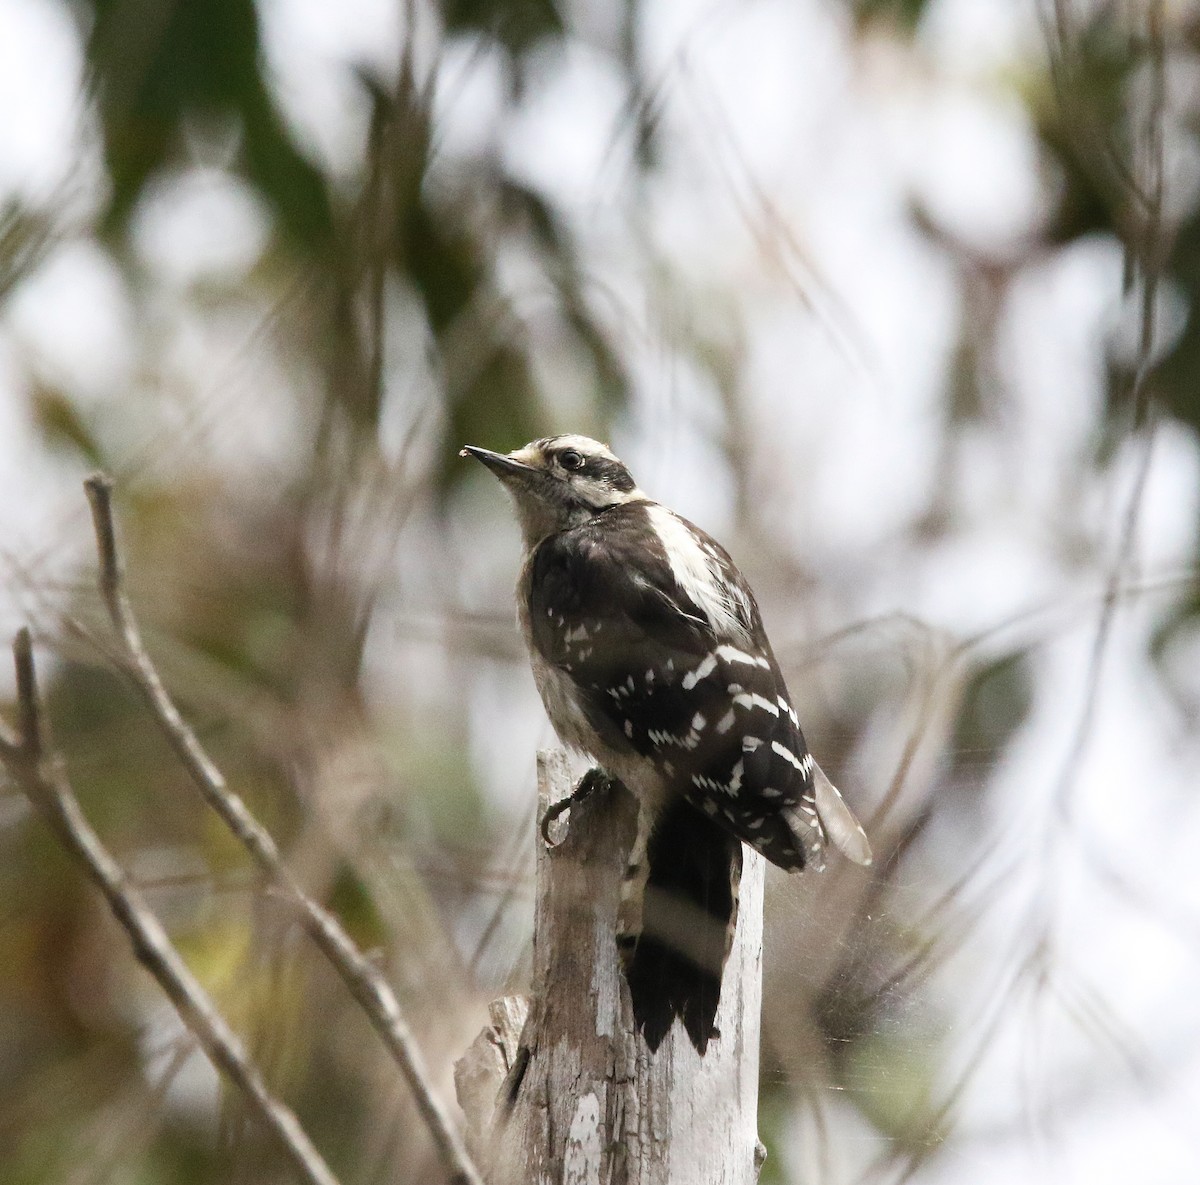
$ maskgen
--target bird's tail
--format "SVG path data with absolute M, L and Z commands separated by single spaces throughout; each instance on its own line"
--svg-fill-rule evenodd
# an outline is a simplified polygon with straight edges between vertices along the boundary
M 649 834 L 635 848 L 626 882 L 619 939 L 636 1023 L 651 1051 L 656 1051 L 678 1016 L 694 1047 L 703 1056 L 714 1030 L 723 972 L 735 929 L 742 856 L 740 841 L 680 798 L 665 808 Z

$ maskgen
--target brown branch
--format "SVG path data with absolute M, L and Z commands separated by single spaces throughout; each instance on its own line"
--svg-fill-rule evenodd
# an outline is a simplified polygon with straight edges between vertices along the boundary
M 87 821 L 67 777 L 64 764 L 48 747 L 46 725 L 38 693 L 30 633 L 23 627 L 13 641 L 20 726 L 18 735 L 0 734 L 0 760 L 67 851 L 102 893 L 114 917 L 129 936 L 136 958 L 154 978 L 174 1006 L 183 1024 L 197 1039 L 214 1065 L 233 1082 L 262 1123 L 275 1135 L 301 1177 L 311 1185 L 339 1185 L 337 1180 L 289 1107 L 274 1097 L 240 1041 L 172 944 L 161 923 Z
M 306 893 L 283 860 L 275 842 L 237 794 L 230 789 L 169 696 L 147 652 L 123 586 L 122 568 L 112 509 L 112 482 L 98 473 L 84 482 L 93 517 L 100 562 L 99 585 L 120 643 L 122 665 L 200 793 L 296 911 L 305 930 L 332 965 L 370 1021 L 407 1080 L 445 1166 L 456 1185 L 483 1185 L 462 1139 L 432 1087 L 430 1073 L 393 990 L 381 972 L 365 957 L 334 916 Z

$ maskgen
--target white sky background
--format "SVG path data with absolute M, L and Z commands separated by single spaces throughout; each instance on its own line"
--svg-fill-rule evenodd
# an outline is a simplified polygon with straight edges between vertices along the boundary
M 884 41 L 854 43 L 841 5 L 823 0 L 647 3 L 643 36 L 645 77 L 658 82 L 664 163 L 644 192 L 635 190 L 622 74 L 610 57 L 616 5 L 576 0 L 589 41 L 541 58 L 517 118 L 504 120 L 500 62 L 476 45 L 452 45 L 443 62 L 437 104 L 443 166 L 490 147 L 571 219 L 639 381 L 636 408 L 613 442 L 647 489 L 721 536 L 733 523 L 732 485 L 715 469 L 720 403 L 669 342 L 669 306 L 651 272 L 667 268 L 719 339 L 745 326 L 739 387 L 755 433 L 755 498 L 765 524 L 822 576 L 823 600 L 809 614 L 818 632 L 891 611 L 908 613 L 956 639 L 1044 605 L 1056 608 L 1018 635 L 1039 640 L 1035 710 L 998 772 L 982 847 L 992 844 L 1012 866 L 994 903 L 938 977 L 951 1068 L 969 1053 L 992 994 L 1029 949 L 1028 918 L 1048 910 L 1057 990 L 1014 994 L 995 1040 L 953 1117 L 954 1137 L 913 1180 L 949 1183 L 1200 1180 L 1200 993 L 1197 989 L 1200 824 L 1192 792 L 1197 751 L 1146 660 L 1147 635 L 1175 589 L 1139 601 L 1116 619 L 1094 724 L 1074 778 L 1074 818 L 1065 828 L 1050 807 L 1080 715 L 1103 582 L 1137 461 L 1129 449 L 1100 474 L 1082 464 L 1102 396 L 1103 340 L 1122 317 L 1120 252 L 1109 241 L 1084 241 L 1042 260 L 1017 279 L 1002 321 L 1003 428 L 967 442 L 954 533 L 919 552 L 899 537 L 930 500 L 945 368 L 962 311 L 959 277 L 907 217 L 916 194 L 943 227 L 982 252 L 1002 256 L 1044 217 L 1049 187 L 1024 110 L 1006 88 L 1005 75 L 1041 50 L 1034 5 L 1016 0 L 938 0 L 912 52 Z M 86 401 L 116 400 L 137 378 L 133 303 L 117 268 L 83 238 L 60 247 L 0 315 L 0 561 L 40 562 L 47 581 L 69 573 L 89 534 L 74 467 L 39 454 L 26 417 L 26 364 Z M 168 373 L 199 390 L 262 389 L 247 354 L 256 308 L 221 321 L 187 307 L 189 283 L 248 271 L 267 239 L 262 209 L 217 163 L 163 181 L 138 215 L 134 241 L 161 295 Z M 74 26 L 57 0 L 0 0 L 0 196 L 36 201 L 68 184 L 86 191 L 95 137 L 77 99 L 82 53 Z M 403 33 L 391 0 L 262 0 L 266 44 L 281 104 L 315 157 L 344 177 L 360 153 L 366 113 L 349 67 L 393 68 Z M 1196 441 L 1169 425 L 1157 438 L 1135 555 L 1142 579 L 1181 576 L 1192 562 L 1200 503 Z M 530 681 L 514 696 L 508 667 L 482 673 L 473 694 L 475 759 L 491 776 L 498 809 L 520 814 L 528 794 L 528 753 L 550 737 Z M 517 561 L 515 528 L 482 533 L 455 523 L 466 598 L 498 612 Z M 205 442 L 249 473 L 282 446 L 270 405 L 227 397 L 237 424 Z M 852 1181 L 879 1151 L 844 1106 L 831 1111 L 833 1181 Z M 893 729 L 856 771 L 865 785 L 880 784 L 899 753 Z M 1099 881 L 1096 851 L 1150 904 L 1135 908 Z M 0 566 L 0 628 L 9 633 L 27 607 Z M 1173 667 L 1186 692 L 1200 699 L 1200 643 Z M 376 692 L 385 703 L 396 656 L 376 647 Z M 571 361 L 546 345 L 546 381 L 572 381 Z M 909 889 L 915 914 L 959 870 Z M 1065 999 L 1107 1009 L 1101 1038 Z M 787 604 L 763 599 L 768 622 L 787 619 Z M 155 419 L 136 448 L 167 428 Z M 797 1137 L 796 1168 L 810 1162 Z

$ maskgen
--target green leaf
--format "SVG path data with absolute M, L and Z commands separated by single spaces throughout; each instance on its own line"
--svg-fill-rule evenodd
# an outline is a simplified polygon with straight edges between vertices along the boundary
M 1158 366 L 1152 377 L 1152 389 L 1168 412 L 1200 434 L 1200 210 L 1195 210 L 1181 228 L 1175 241 L 1167 267 L 1168 274 L 1188 301 L 1188 313 L 1184 329 L 1175 345 Z
M 34 386 L 32 397 L 32 409 L 35 423 L 46 441 L 53 447 L 76 452 L 94 467 L 103 467 L 103 454 L 98 442 L 80 412 L 63 391 L 43 383 Z
M 552 0 L 443 0 L 442 13 L 447 31 L 484 33 L 495 39 L 513 55 L 518 55 L 545 38 L 560 36 L 564 29 L 563 20 Z
M 323 180 L 290 141 L 263 79 L 258 20 L 252 0 L 181 0 L 131 4 L 128 0 L 92 0 L 93 20 L 86 56 L 103 126 L 106 162 L 114 185 L 104 224 L 108 234 L 123 232 L 150 176 L 180 156 L 187 121 L 233 121 L 241 136 L 241 167 L 246 177 L 259 187 L 287 240 L 310 254 L 326 250 L 332 237 L 332 217 Z
M 860 26 L 871 24 L 888 23 L 904 33 L 911 35 L 916 29 L 926 9 L 928 0 L 856 0 L 855 9 L 856 19 Z
M 951 753 L 955 773 L 961 776 L 969 771 L 975 776 L 992 765 L 1000 757 L 1016 730 L 1027 717 L 1032 701 L 1032 680 L 1025 652 L 1017 651 L 988 662 L 976 669 L 969 681 L 955 727 Z

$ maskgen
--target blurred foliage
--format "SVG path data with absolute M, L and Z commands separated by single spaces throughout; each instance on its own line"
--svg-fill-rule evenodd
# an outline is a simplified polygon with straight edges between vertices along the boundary
M 1026 718 L 1033 701 L 1033 679 L 1026 654 L 1018 652 L 996 658 L 977 667 L 969 677 L 957 718 L 950 748 L 951 776 L 966 788 L 979 788 L 994 762 L 1005 752 L 1016 730 Z
M 441 9 L 447 32 L 473 32 L 488 35 L 515 56 L 531 48 L 543 39 L 560 36 L 564 31 L 564 25 L 557 6 L 550 0 L 510 0 L 506 3 L 498 3 L 493 0 L 442 0 Z
M 1086 19 L 1070 25 L 1067 41 L 1051 47 L 1051 70 L 1036 79 L 1026 97 L 1047 157 L 1059 171 L 1059 202 L 1048 233 L 1051 242 L 1062 244 L 1090 233 L 1116 231 L 1126 238 L 1132 229 L 1130 178 L 1131 129 L 1128 124 L 1128 90 L 1136 70 L 1145 65 L 1145 48 L 1139 50 L 1126 31 L 1113 21 L 1101 5 Z
M 929 0 L 855 0 L 854 7 L 857 20 L 863 26 L 869 26 L 876 23 L 885 23 L 907 34 L 915 32 L 928 5 Z
M 1180 228 L 1166 266 L 1166 274 L 1187 300 L 1186 322 L 1172 347 L 1155 370 L 1153 387 L 1165 410 L 1200 434 L 1200 211 L 1193 211 Z M 1195 117 L 1200 125 L 1200 111 Z
M 538 264 L 561 305 L 562 326 L 598 375 L 598 423 L 620 406 L 627 391 L 621 363 L 586 299 L 570 231 L 543 199 L 489 156 L 433 180 L 429 93 L 406 55 L 392 84 L 364 72 L 357 78 L 373 114 L 360 170 L 349 182 L 327 178 L 278 111 L 264 57 L 257 9 L 250 0 L 149 4 L 136 0 L 93 0 L 78 7 L 109 182 L 95 230 L 141 300 L 153 301 L 130 235 L 155 184 L 214 152 L 255 191 L 274 230 L 262 278 L 298 273 L 306 291 L 292 340 L 319 384 L 296 385 L 294 419 L 313 428 L 270 502 L 208 479 L 140 482 L 121 499 L 133 591 L 165 673 L 225 774 L 286 850 L 307 886 L 340 914 L 362 947 L 393 963 L 392 977 L 434 1061 L 468 1041 L 457 1004 L 469 987 L 441 911 L 479 910 L 478 854 L 490 837 L 461 744 L 410 720 L 403 761 L 390 771 L 369 752 L 372 725 L 356 688 L 376 587 L 361 585 L 357 537 L 348 528 L 366 474 L 386 466 L 377 439 L 386 410 L 384 333 L 398 296 L 415 296 L 437 387 L 435 488 L 447 491 L 463 477 L 456 449 L 468 439 L 509 448 L 543 432 L 546 412 L 535 386 L 521 317 L 499 284 L 499 256 L 516 240 Z M 94 656 L 60 665 L 50 683 L 49 712 L 86 812 L 149 895 L 197 972 L 255 1047 L 256 1056 L 346 1179 L 437 1180 L 437 1168 L 409 1097 L 350 1002 L 260 889 L 245 856 L 202 807 L 133 694 Z M 176 1086 L 196 1060 L 148 1055 L 188 1049 L 113 927 L 40 826 L 28 824 L 3 832 L 0 1003 L 0 1183 L 66 1179 L 81 1163 L 90 1125 L 108 1108 L 119 1136 L 103 1161 L 134 1180 L 275 1180 L 278 1159 L 232 1096 Z M 523 55 L 563 36 L 563 23 L 552 3 L 447 3 L 444 35 L 477 35 L 503 48 L 516 82 Z M 121 467 L 107 451 L 121 407 L 84 407 L 59 385 L 37 380 L 31 410 L 47 444 L 98 466 Z M 12 291 L 56 242 L 50 219 L 14 205 L 0 214 L 0 296 Z M 396 504 L 363 534 L 391 549 L 409 503 Z M 92 596 L 81 593 L 67 610 L 97 623 Z M 441 873 L 425 882 L 410 866 L 417 854 Z
M 47 444 L 54 448 L 76 453 L 94 467 L 101 465 L 103 458 L 101 448 L 86 420 L 83 412 L 67 393 L 44 382 L 37 382 L 33 390 L 32 412 L 41 434 Z
M 1154 391 L 1169 412 L 1200 434 L 1200 205 L 1194 202 L 1176 231 L 1165 265 L 1165 273 L 1178 288 L 1187 305 L 1185 326 L 1155 371 Z M 1178 50 L 1192 62 L 1200 55 L 1200 17 L 1193 17 L 1183 31 L 1183 43 Z M 1195 142 L 1200 142 L 1200 101 L 1191 95 L 1189 104 L 1183 113 L 1182 121 L 1186 134 Z
M 32 271 L 55 241 L 54 227 L 47 217 L 34 211 L 23 208 L 21 203 L 9 200 L 0 209 L 0 301 L 7 297 L 22 279 Z
M 626 394 L 619 363 L 582 299 L 568 234 L 534 193 L 506 178 L 492 160 L 449 184 L 429 186 L 430 148 L 429 109 L 406 57 L 395 89 L 385 89 L 366 73 L 359 77 L 375 111 L 360 197 L 348 210 L 332 198 L 330 184 L 295 144 L 270 95 L 253 0 L 217 0 L 150 6 L 135 0 L 92 0 L 88 57 L 92 84 L 103 120 L 105 157 L 113 187 L 101 223 L 117 250 L 148 184 L 168 168 L 186 163 L 191 142 L 215 131 L 237 140 L 236 168 L 266 202 L 280 237 L 280 250 L 299 257 L 329 301 L 322 314 L 328 400 L 344 414 L 353 431 L 369 441 L 377 428 L 381 402 L 376 316 L 385 285 L 393 274 L 418 293 L 441 360 L 446 414 L 440 483 L 456 484 L 464 469 L 455 463 L 458 445 L 472 439 L 512 448 L 536 435 L 543 412 L 533 385 L 518 318 L 495 286 L 496 252 L 514 222 L 531 226 L 564 300 L 565 314 L 581 347 L 594 358 L 610 415 Z M 540 0 L 514 4 L 472 0 L 445 5 L 446 32 L 472 30 L 496 39 L 517 69 L 522 54 L 563 34 L 555 6 Z
M 789 1178 L 783 1158 L 785 1141 L 793 1122 L 790 1094 L 785 1085 L 778 1081 L 773 1081 L 768 1071 L 764 1072 L 759 1094 L 759 1138 L 766 1152 L 758 1177 L 759 1185 L 785 1185 Z
M 369 110 L 369 130 L 352 176 L 336 176 L 280 114 L 253 0 L 78 0 L 78 16 L 107 178 L 89 234 L 126 278 L 139 323 L 138 391 L 106 404 L 33 373 L 29 412 L 49 448 L 118 471 L 132 592 L 157 661 L 228 778 L 281 843 L 302 880 L 387 967 L 435 1064 L 444 1065 L 474 1036 L 491 983 L 476 981 L 473 960 L 501 928 L 502 905 L 528 889 L 474 779 L 466 694 L 447 705 L 429 694 L 421 634 L 387 725 L 372 717 L 364 659 L 379 604 L 393 594 L 413 618 L 440 597 L 450 624 L 435 640 L 454 662 L 468 627 L 483 635 L 494 623 L 468 613 L 458 573 L 393 561 L 411 518 L 440 543 L 467 471 L 455 454 L 465 441 L 507 449 L 554 428 L 561 405 L 600 434 L 629 406 L 632 370 L 599 311 L 572 221 L 490 147 L 451 165 L 439 157 L 430 86 L 408 46 L 390 78 L 364 69 L 353 80 Z M 356 1012 L 226 834 L 201 807 L 136 699 L 103 659 L 63 627 L 64 653 L 47 671 L 51 720 L 88 815 L 120 857 L 346 1181 L 440 1179 L 412 1104 Z M 280 1180 L 273 1154 L 232 1097 L 219 1094 L 98 903 L 9 788 L 0 813 L 0 1184 L 94 1180 L 205 1182 Z M 934 503 L 913 521 L 930 538 L 948 530 L 956 449 L 982 421 L 1003 419 L 994 368 L 1005 294 L 1021 268 L 1091 236 L 1109 236 L 1146 265 L 1146 196 L 1130 185 L 1143 134 L 1135 120 L 1152 51 L 1102 4 L 1013 83 L 1034 128 L 1053 194 L 1042 230 L 992 260 L 956 241 L 914 198 L 911 224 L 955 267 L 967 309 L 940 395 L 946 435 Z M 154 187 L 212 154 L 215 143 L 270 216 L 270 247 L 236 292 L 207 296 L 240 324 L 255 299 L 274 310 L 262 332 L 289 364 L 284 418 L 296 437 L 284 465 L 248 480 L 196 456 L 201 430 L 174 409 L 170 367 L 154 355 L 162 300 L 131 240 Z M 827 919 L 795 947 L 806 954 L 772 1071 L 824 1073 L 903 1154 L 923 1155 L 942 1136 L 944 1117 L 929 1113 L 939 1032 L 873 991 L 881 966 L 912 955 L 929 936 L 913 931 L 861 939 L 865 955 L 836 976 L 840 931 Z M 1033 672 L 1016 650 L 974 668 L 949 724 L 948 792 L 910 827 L 978 792 L 1031 708 Z M 440 42 L 497 51 L 515 105 L 531 58 L 596 35 L 575 7 L 538 0 L 448 0 L 428 11 Z M 1157 408 L 1200 433 L 1200 208 L 1193 200 L 1157 261 L 1187 306 L 1187 322 L 1150 379 Z M 638 183 L 655 177 L 658 97 L 640 76 L 640 3 L 624 0 L 610 63 L 628 89 Z M 65 233 L 55 216 L 12 202 L 0 209 L 0 300 L 18 290 Z M 718 380 L 726 424 L 715 433 L 740 492 L 755 491 L 737 420 L 738 348 L 696 330 L 689 361 Z M 580 390 L 541 391 L 530 318 L 508 275 L 514 256 L 535 282 L 559 349 L 579 362 Z M 892 37 L 913 53 L 933 0 L 855 0 L 848 23 L 861 35 Z M 795 1091 L 790 1080 L 763 1088 L 764 1182 L 786 1180 L 782 1152 Z M 170 424 L 141 465 L 113 447 L 115 423 L 132 433 L 143 421 Z M 64 613 L 105 637 L 95 597 L 82 580 L 63 589 Z M 1125 421 L 1130 363 L 1112 359 L 1108 428 Z M 865 710 L 840 717 L 830 746 L 849 755 L 870 729 Z M 761 563 L 788 590 L 803 585 L 800 562 L 771 546 Z M 1155 653 L 1200 619 L 1200 598 L 1190 597 L 1161 628 Z M 1185 27 L 1169 48 L 1192 70 L 1200 53 L 1200 26 Z M 433 438 L 427 471 L 412 460 L 408 444 L 422 432 Z M 879 864 L 879 895 L 902 864 L 901 845 Z M 802 1028 L 826 1054 L 814 1072 L 794 1032 Z M 1200 111 L 1191 97 L 1181 136 L 1197 137 Z M 489 660 L 503 654 L 510 633 L 492 629 Z M 408 433 L 398 446 L 388 434 L 398 417 Z
M 290 244 L 307 255 L 325 255 L 333 244 L 333 222 L 325 182 L 316 168 L 302 157 L 287 133 L 273 103 L 263 72 L 258 20 L 253 0 L 191 0 L 187 3 L 146 3 L 142 0 L 91 0 L 85 22 L 91 29 L 87 55 L 92 84 L 103 123 L 105 155 L 113 190 L 102 225 L 111 233 L 123 232 L 147 182 L 184 150 L 191 124 L 232 122 L 240 140 L 240 167 L 268 202 Z

